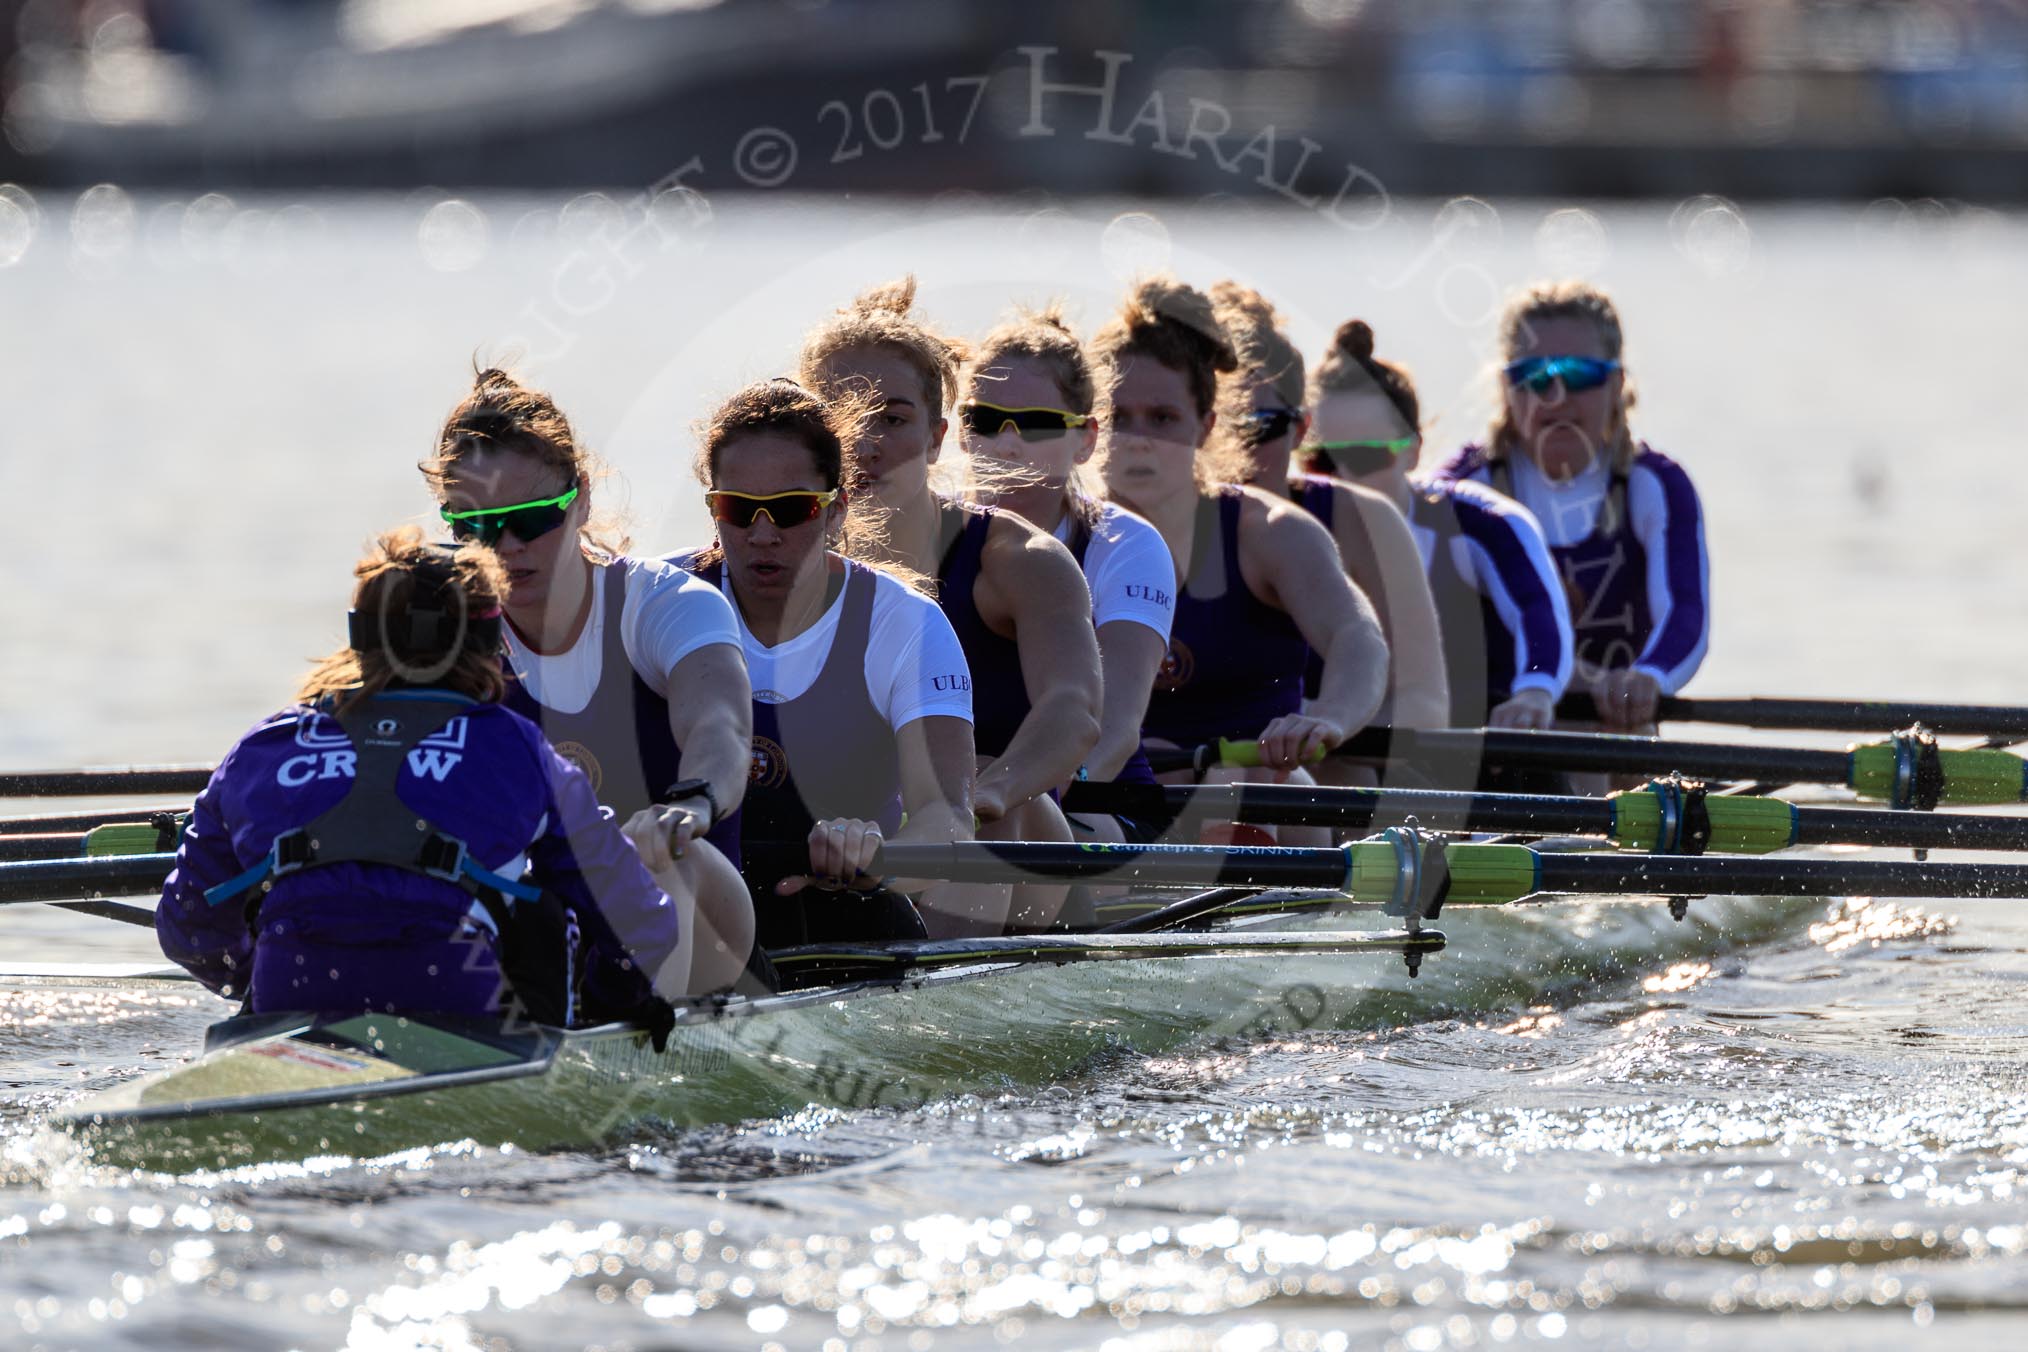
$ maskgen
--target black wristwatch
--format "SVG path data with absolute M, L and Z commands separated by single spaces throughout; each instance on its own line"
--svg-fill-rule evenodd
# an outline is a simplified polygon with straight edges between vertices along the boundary
M 722 819 L 719 803 L 709 781 L 703 778 L 691 778 L 677 781 L 664 790 L 657 800 L 660 804 L 671 805 L 688 798 L 701 797 L 706 801 L 709 811 L 708 826 L 715 827 Z

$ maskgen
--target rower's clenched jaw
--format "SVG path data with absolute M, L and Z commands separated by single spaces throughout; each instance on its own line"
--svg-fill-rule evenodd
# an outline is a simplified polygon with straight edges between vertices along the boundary
M 558 468 L 527 452 L 504 450 L 473 450 L 460 458 L 445 481 L 444 505 L 455 511 L 502 506 L 542 499 L 569 488 L 567 483 L 559 483 Z M 533 614 L 547 601 L 559 562 L 581 560 L 579 533 L 589 515 L 589 493 L 587 489 L 570 505 L 563 527 L 547 532 L 532 543 L 521 539 L 511 530 L 502 534 L 492 548 L 507 572 L 510 585 L 506 603 L 509 610 Z
M 899 506 L 920 499 L 927 491 L 929 467 L 935 462 L 948 426 L 943 411 L 931 397 L 918 370 L 904 355 L 881 347 L 844 348 L 824 359 L 816 373 L 820 394 L 866 392 L 881 403 L 852 456 L 852 487 L 865 489 L 884 502 Z

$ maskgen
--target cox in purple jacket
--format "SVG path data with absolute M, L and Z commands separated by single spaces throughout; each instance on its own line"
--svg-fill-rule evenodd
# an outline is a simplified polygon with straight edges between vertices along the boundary
M 506 1000 L 495 916 L 459 883 L 390 865 L 333 861 L 260 880 L 276 838 L 314 822 L 352 789 L 356 754 L 344 729 L 328 714 L 300 704 L 257 725 L 226 756 L 197 800 L 156 916 L 163 952 L 221 995 L 250 998 L 249 1010 L 340 1012 L 366 1009 L 484 1015 L 501 1012 Z M 578 941 L 557 944 L 556 963 L 572 963 L 567 984 L 577 988 L 576 1022 L 650 1016 L 661 1006 L 652 978 L 668 966 L 668 988 L 680 994 L 690 957 L 675 905 L 650 876 L 636 850 L 598 805 L 584 773 L 554 752 L 534 724 L 502 706 L 433 687 L 382 692 L 378 700 L 452 701 L 460 708 L 407 753 L 394 787 L 405 808 L 464 845 L 474 870 L 532 896 L 540 888 L 562 902 Z

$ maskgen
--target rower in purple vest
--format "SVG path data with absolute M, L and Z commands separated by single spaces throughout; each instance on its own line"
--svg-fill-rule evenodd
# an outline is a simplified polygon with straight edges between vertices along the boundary
M 1419 398 L 1407 369 L 1374 356 L 1372 329 L 1355 319 L 1339 327 L 1332 348 L 1316 368 L 1309 397 L 1315 412 L 1314 440 L 1302 451 L 1316 470 L 1357 481 L 1388 496 L 1406 514 L 1438 608 L 1450 677 L 1450 722 L 1463 727 L 1548 728 L 1570 674 L 1572 647 L 1568 607 L 1540 528 L 1525 508 L 1481 485 L 1414 474 L 1421 446 Z M 1560 781 L 1507 775 L 1487 782 L 1488 788 L 1562 790 Z
M 1052 533 L 1078 559 L 1088 585 L 1104 683 L 1099 739 L 1088 753 L 1077 778 L 1099 782 L 1156 783 L 1141 742 L 1141 728 L 1154 680 L 1166 652 L 1175 610 L 1175 569 L 1167 545 L 1153 526 L 1118 504 L 1103 500 L 1083 476 L 1100 442 L 1093 371 L 1081 345 L 1057 307 L 1018 311 L 969 348 L 960 381 L 960 440 L 967 457 L 970 495 Z M 1166 822 L 1076 813 L 1071 821 L 1081 840 L 1146 842 L 1160 837 Z
M 630 1018 L 667 1030 L 671 1000 L 724 988 L 742 974 L 754 925 L 729 863 L 694 848 L 679 867 L 644 868 L 661 823 L 643 815 L 625 836 L 601 810 L 582 771 L 553 752 L 537 727 L 497 703 L 507 683 L 498 659 L 506 575 L 489 550 L 429 545 L 412 526 L 383 535 L 357 568 L 348 647 L 323 660 L 302 683 L 297 704 L 254 727 L 224 758 L 196 802 L 155 918 L 164 953 L 250 1012 L 406 1012 L 525 1018 L 556 1025 Z M 739 899 L 699 923 L 706 897 Z
M 1337 543 L 1346 573 L 1375 606 L 1391 653 L 1389 695 L 1378 718 L 1392 726 L 1444 727 L 1449 720 L 1451 696 L 1435 604 L 1409 526 L 1395 503 L 1370 489 L 1301 470 L 1293 456 L 1312 428 L 1314 403 L 1308 400 L 1304 357 L 1283 331 L 1275 308 L 1259 293 L 1226 280 L 1210 291 L 1239 355 L 1240 367 L 1224 379 L 1221 399 L 1237 409 L 1233 430 L 1242 455 L 1246 483 L 1294 501 L 1328 527 Z M 1371 782 L 1370 775 L 1356 781 L 1349 774 L 1362 768 L 1329 761 L 1317 772 L 1332 782 Z M 1316 695 L 1322 663 L 1314 651 L 1305 678 L 1306 695 Z
M 1169 648 L 1150 699 L 1143 730 L 1150 740 L 1188 747 L 1221 737 L 1258 738 L 1263 768 L 1250 776 L 1308 783 L 1301 767 L 1314 750 L 1333 748 L 1372 719 L 1387 692 L 1388 648 L 1372 606 L 1346 575 L 1333 538 L 1316 519 L 1280 497 L 1240 484 L 1227 447 L 1216 437 L 1218 375 L 1236 369 L 1237 354 L 1208 297 L 1171 277 L 1142 280 L 1090 344 L 1109 409 L 1104 469 L 1108 495 L 1149 520 L 1170 546 L 1179 596 Z M 1324 655 L 1319 694 L 1305 706 L 1304 673 L 1312 647 Z M 1297 828 L 1280 831 L 1281 840 L 1317 838 Z
M 950 622 L 922 589 L 868 558 L 868 512 L 846 494 L 843 458 L 873 410 L 868 402 L 824 401 L 787 379 L 743 389 L 720 407 L 705 427 L 696 465 L 718 535 L 711 547 L 669 557 L 724 593 L 736 614 L 753 691 L 753 765 L 742 811 L 743 872 L 754 891 L 763 946 L 925 936 L 925 924 L 907 895 L 867 873 L 883 841 L 942 843 L 970 837 L 974 757 L 967 664 Z M 795 859 L 761 849 L 760 842 L 795 842 Z
M 972 711 L 979 766 L 972 794 L 980 839 L 1066 842 L 1071 834 L 1051 791 L 1073 778 L 1098 736 L 1101 701 L 1100 663 L 1084 579 L 1076 561 L 1060 543 L 1013 513 L 978 507 L 933 492 L 929 476 L 948 429 L 946 413 L 955 390 L 958 365 L 954 349 L 915 315 L 913 278 L 870 290 L 807 335 L 800 357 L 801 382 L 824 398 L 864 393 L 880 407 L 851 454 L 847 484 L 880 508 L 881 557 L 913 575 L 936 577 L 939 603 L 964 649 L 972 678 Z M 924 899 L 925 920 L 938 937 L 1048 926 L 1061 908 L 1068 888 L 1058 881 L 1024 884 L 1002 901 L 991 888 L 944 891 Z
M 477 541 L 495 551 L 507 573 L 505 658 L 513 678 L 503 702 L 539 725 L 559 753 L 583 768 L 599 800 L 624 824 L 646 815 L 661 828 L 640 833 L 652 846 L 646 863 L 655 869 L 703 851 L 730 862 L 739 859 L 737 814 L 749 770 L 751 709 L 737 626 L 729 606 L 714 589 L 663 560 L 626 556 L 624 538 L 591 518 L 591 495 L 599 467 L 552 399 L 500 370 L 488 369 L 445 421 L 435 455 L 421 466 L 454 538 Z M 749 910 L 743 887 L 736 896 L 713 897 L 708 909 Z
M 1632 400 L 1623 364 L 1623 330 L 1617 309 L 1603 292 L 1584 283 L 1534 287 L 1512 300 L 1501 319 L 1502 405 L 1486 444 L 1464 448 L 1438 471 L 1443 477 L 1474 480 L 1514 497 L 1539 520 L 1558 565 L 1568 598 L 1576 644 L 1573 688 L 1593 694 L 1604 726 L 1617 731 L 1651 730 L 1659 696 L 1677 693 L 1693 676 L 1706 653 L 1709 631 L 1709 566 L 1700 500 L 1686 473 L 1674 462 L 1634 438 L 1627 420 Z

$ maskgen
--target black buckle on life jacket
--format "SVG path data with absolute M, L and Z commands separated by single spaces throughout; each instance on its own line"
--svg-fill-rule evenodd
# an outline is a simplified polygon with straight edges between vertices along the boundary
M 431 876 L 465 885 L 470 890 L 476 890 L 476 884 L 466 876 L 467 849 L 464 842 L 440 833 L 433 833 L 424 840 L 418 853 L 416 865 L 419 870 Z
M 310 838 L 307 829 L 299 828 L 276 837 L 273 846 L 271 876 L 283 876 L 308 866 L 316 861 L 317 843 Z

